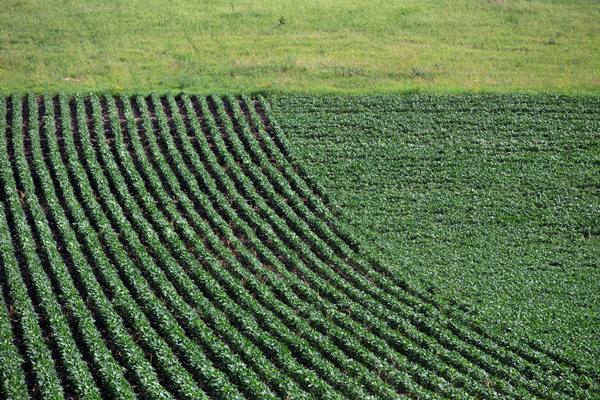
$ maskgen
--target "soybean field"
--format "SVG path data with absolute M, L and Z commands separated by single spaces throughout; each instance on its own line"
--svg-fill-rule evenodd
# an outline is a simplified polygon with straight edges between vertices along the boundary
M 397 399 L 591 399 L 600 394 L 600 376 L 590 367 L 581 365 L 563 351 L 524 333 L 506 335 L 492 329 L 473 305 L 458 301 L 448 301 L 434 290 L 428 290 L 383 258 L 375 257 L 343 219 L 337 203 L 302 160 L 308 149 L 290 145 L 286 133 L 302 126 L 302 118 L 283 120 L 282 106 L 295 104 L 293 98 L 278 102 L 277 119 L 268 100 L 260 96 L 129 95 L 28 95 L 0 96 L 0 398 L 13 399 Z
M 285 133 L 295 157 L 341 209 L 344 221 L 361 242 L 361 247 L 411 281 L 419 281 L 449 302 L 459 299 L 475 308 L 486 325 L 499 333 L 534 338 L 563 351 L 571 358 L 600 372 L 600 100 L 597 96 L 517 95 L 434 95 L 422 93 L 402 96 L 275 96 L 270 98 L 276 119 Z

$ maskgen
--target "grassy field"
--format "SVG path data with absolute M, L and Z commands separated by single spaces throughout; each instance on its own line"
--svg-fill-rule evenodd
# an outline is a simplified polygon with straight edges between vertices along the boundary
M 475 306 L 488 326 L 501 332 L 510 327 L 524 337 L 534 337 L 563 350 L 580 363 L 590 365 L 600 372 L 600 145 L 600 97 L 576 98 L 552 96 L 413 96 L 329 97 L 276 97 L 272 99 L 276 116 L 290 143 L 291 151 L 341 208 L 346 221 L 353 231 L 362 233 L 362 245 L 407 277 L 418 279 L 447 299 L 462 299 Z
M 193 2 L 178 0 L 165 2 L 127 1 L 91 1 L 81 2 L 13 0 L 3 2 L 0 17 L 0 88 L 6 92 L 29 90 L 45 91 L 124 90 L 128 92 L 179 91 L 209 93 L 270 91 L 316 93 L 337 92 L 352 93 L 389 92 L 401 90 L 454 91 L 479 91 L 590 92 L 600 90 L 600 4 L 593 0 L 547 1 L 477 0 L 410 0 L 399 2 L 364 0 L 333 1 L 318 0 L 286 2 L 267 0 Z

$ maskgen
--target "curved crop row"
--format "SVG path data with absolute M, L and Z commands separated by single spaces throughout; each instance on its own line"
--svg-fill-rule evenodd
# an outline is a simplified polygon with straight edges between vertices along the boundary
M 597 379 L 541 345 L 494 336 L 460 307 L 440 303 L 434 296 L 401 280 L 393 271 L 364 255 L 350 233 L 337 221 L 335 208 L 314 180 L 295 162 L 264 98 L 235 97 L 74 95 L 42 96 L 0 98 L 0 396 L 4 398 L 304 399 L 495 398 L 586 399 L 597 390 Z

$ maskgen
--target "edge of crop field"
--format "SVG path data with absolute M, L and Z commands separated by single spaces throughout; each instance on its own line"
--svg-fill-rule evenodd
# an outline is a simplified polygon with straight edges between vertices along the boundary
M 17 95 L 25 95 L 31 93 L 54 95 L 63 94 L 67 95 L 84 94 L 104 95 L 103 94 L 136 96 L 140 95 L 172 95 L 183 94 L 204 96 L 213 95 L 243 95 L 256 96 L 261 95 L 268 99 L 273 96 L 352 97 L 375 96 L 409 96 L 414 95 L 449 96 L 497 95 L 508 96 L 563 96 L 577 98 L 600 97 L 600 85 L 596 87 L 585 87 L 577 88 L 573 87 L 540 89 L 531 89 L 520 87 L 483 87 L 479 88 L 445 87 L 421 87 L 391 88 L 355 89 L 328 87 L 318 87 L 308 90 L 300 88 L 231 88 L 220 89 L 201 87 L 178 88 L 158 87 L 148 89 L 142 88 L 100 87 L 65 87 L 61 86 L 51 87 L 12 88 L 0 89 L 0 95 L 4 96 Z

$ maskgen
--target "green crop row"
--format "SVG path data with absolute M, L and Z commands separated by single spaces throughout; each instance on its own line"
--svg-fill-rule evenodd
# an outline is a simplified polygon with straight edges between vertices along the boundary
M 317 182 L 295 158 L 265 98 L 238 97 L 73 95 L 0 97 L 0 335 L 0 396 L 11 398 L 38 398 L 268 399 L 525 398 L 556 399 L 589 398 L 596 379 L 542 344 L 501 337 L 483 327 L 477 316 L 464 311 L 464 305 L 448 305 L 364 252 L 349 229 L 338 221 L 340 212 Z

